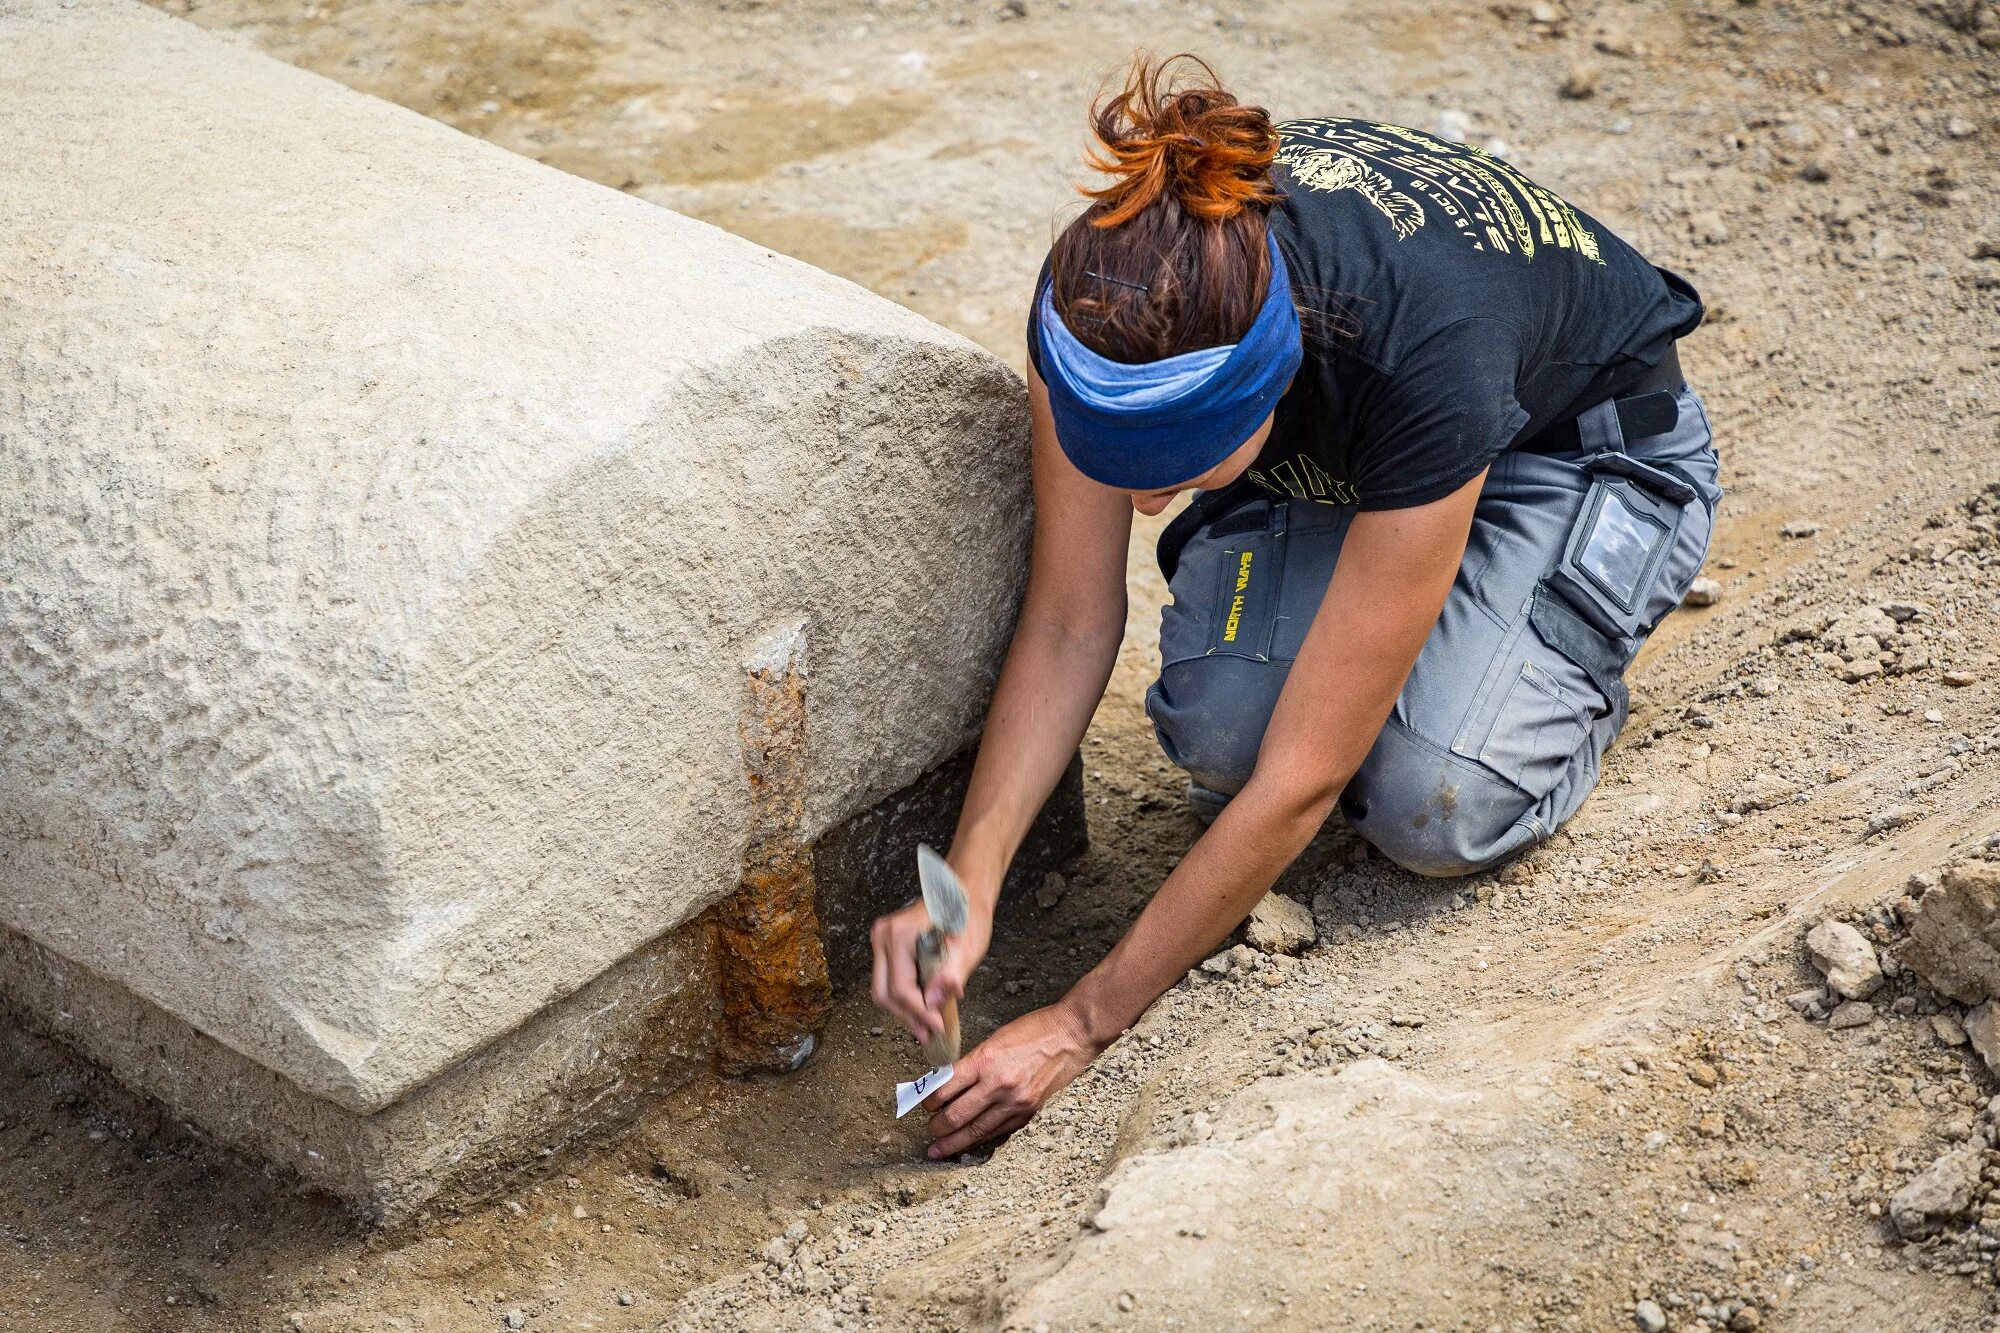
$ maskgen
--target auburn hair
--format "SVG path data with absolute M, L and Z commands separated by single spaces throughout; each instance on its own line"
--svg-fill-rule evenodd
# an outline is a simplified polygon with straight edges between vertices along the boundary
M 1266 109 L 1238 102 L 1205 61 L 1186 53 L 1158 60 L 1143 52 L 1133 58 L 1120 89 L 1099 95 L 1090 112 L 1095 143 L 1084 160 L 1112 179 L 1101 187 L 1079 187 L 1091 204 L 1056 237 L 1050 260 L 1054 306 L 1078 341 L 1112 360 L 1136 364 L 1237 341 L 1253 322 L 1265 299 L 1271 272 L 1266 240 L 1268 211 L 1282 196 L 1270 177 L 1279 139 Z

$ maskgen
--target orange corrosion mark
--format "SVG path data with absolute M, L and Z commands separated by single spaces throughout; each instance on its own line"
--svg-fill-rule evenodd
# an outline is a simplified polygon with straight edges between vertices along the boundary
M 805 639 L 803 623 L 794 623 L 764 638 L 746 663 L 746 700 L 738 727 L 750 800 L 750 823 L 737 892 L 709 913 L 720 1003 L 717 1058 L 725 1073 L 795 1070 L 810 1055 L 831 1007 L 831 990 L 816 909 L 810 850 L 802 841 L 806 762 Z

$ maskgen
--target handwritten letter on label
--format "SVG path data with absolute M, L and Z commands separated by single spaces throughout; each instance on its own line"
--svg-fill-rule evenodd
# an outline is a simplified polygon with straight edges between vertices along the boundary
M 948 1082 L 953 1075 L 953 1065 L 947 1064 L 928 1071 L 914 1080 L 896 1084 L 896 1118 L 900 1119 L 917 1106 L 925 1097 Z

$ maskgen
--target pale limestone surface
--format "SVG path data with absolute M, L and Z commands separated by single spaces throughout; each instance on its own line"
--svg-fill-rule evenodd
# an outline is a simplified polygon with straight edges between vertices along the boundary
M 971 742 L 1017 602 L 1027 543 L 1026 407 L 1018 378 L 972 344 L 837 279 L 651 205 L 551 170 L 122 0 L 0 1 L 0 922 L 348 1111 L 377 1112 L 734 890 L 748 807 L 737 728 L 745 651 L 772 624 L 804 619 L 811 648 L 809 838 L 903 787 Z
M 1434 1082 L 1376 1059 L 1362 1059 L 1335 1073 L 1318 1071 L 1253 1082 L 1190 1123 L 1167 1144 L 1123 1158 L 1103 1180 L 1092 1225 L 1052 1264 L 1023 1278 L 1000 1316 L 1006 1327 L 1104 1327 L 1115 1308 L 1137 1328 L 1355 1328 L 1438 1290 L 1453 1291 L 1472 1309 L 1519 1291 L 1515 1275 L 1485 1260 L 1520 1246 L 1520 1220 L 1570 1188 L 1579 1166 L 1573 1154 L 1534 1115 L 1537 1087 L 1475 1087 Z M 1416 1246 L 1423 1263 L 1393 1262 Z

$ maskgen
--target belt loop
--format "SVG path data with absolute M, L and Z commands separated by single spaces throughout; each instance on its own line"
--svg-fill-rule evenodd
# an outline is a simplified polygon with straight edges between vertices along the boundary
M 1608 451 L 1623 454 L 1625 441 L 1615 399 L 1608 399 L 1582 412 L 1576 419 L 1580 448 L 1585 455 Z
M 1280 498 L 1273 501 L 1267 528 L 1271 534 L 1281 536 L 1287 532 L 1288 523 L 1289 500 Z

